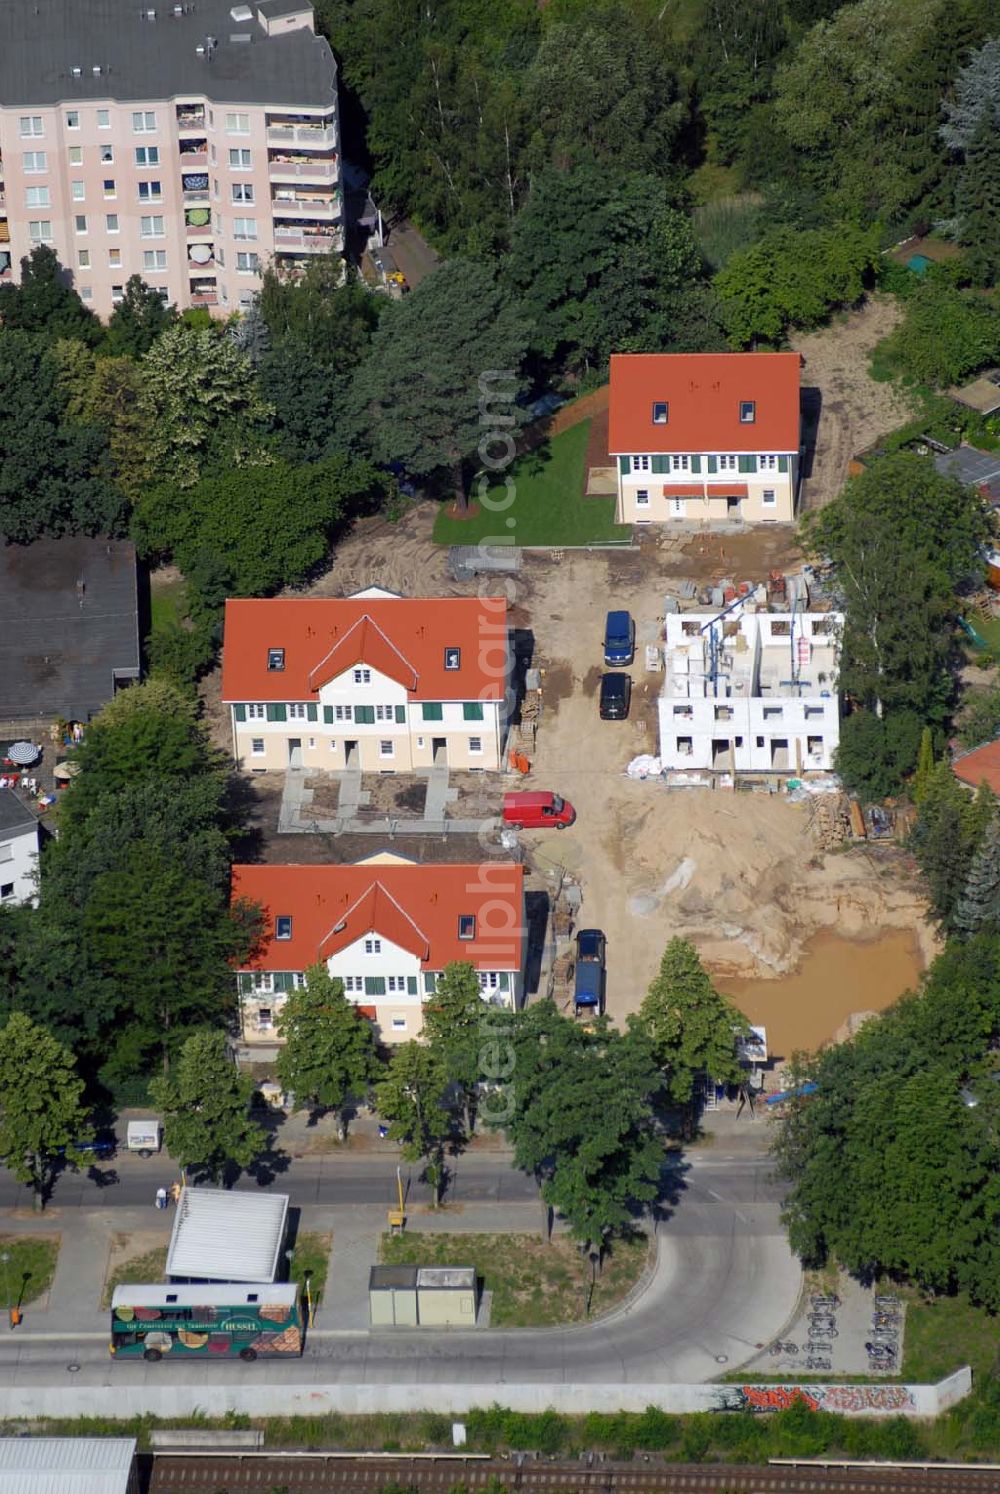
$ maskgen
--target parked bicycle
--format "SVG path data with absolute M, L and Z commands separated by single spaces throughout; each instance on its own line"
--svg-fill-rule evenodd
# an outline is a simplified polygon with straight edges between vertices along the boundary
M 832 1361 L 828 1358 L 823 1358 L 811 1357 L 806 1360 L 806 1369 L 814 1371 L 830 1371 L 832 1367 Z
M 894 1295 L 875 1295 L 874 1300 L 876 1308 L 898 1308 L 900 1305 L 900 1299 Z
M 841 1305 L 839 1297 L 833 1294 L 827 1295 L 816 1294 L 811 1296 L 810 1303 L 813 1308 L 827 1308 L 834 1309 Z
M 824 1326 L 813 1324 L 810 1327 L 810 1333 L 816 1338 L 834 1338 L 839 1336 L 838 1330 L 833 1326 Z
M 773 1356 L 788 1355 L 797 1355 L 799 1351 L 798 1345 L 790 1341 L 776 1341 L 769 1346 L 768 1353 Z

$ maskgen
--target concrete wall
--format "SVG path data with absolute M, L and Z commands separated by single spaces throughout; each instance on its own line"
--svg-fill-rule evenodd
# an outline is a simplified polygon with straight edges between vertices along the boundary
M 641 1412 L 650 1404 L 674 1414 L 702 1411 L 751 1410 L 763 1413 L 802 1400 L 810 1407 L 852 1416 L 932 1418 L 971 1393 L 972 1369 L 964 1368 L 936 1385 L 852 1384 L 697 1384 L 605 1383 L 441 1385 L 397 1384 L 329 1385 L 307 1382 L 297 1386 L 267 1381 L 258 1366 L 259 1379 L 225 1383 L 226 1365 L 217 1366 L 220 1379 L 186 1386 L 165 1374 L 162 1385 L 139 1386 L 115 1379 L 113 1396 L 105 1386 L 30 1386 L 0 1389 L 0 1415 L 3 1419 L 92 1416 L 128 1418 L 142 1414 L 170 1417 L 204 1416 L 221 1417 L 230 1411 L 253 1416 L 400 1413 L 431 1410 L 452 1415 L 495 1404 L 529 1413 L 553 1409 L 567 1415 L 621 1411 Z

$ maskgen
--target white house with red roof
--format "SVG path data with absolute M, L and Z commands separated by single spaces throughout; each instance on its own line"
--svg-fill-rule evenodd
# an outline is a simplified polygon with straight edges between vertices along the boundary
M 307 968 L 322 961 L 332 976 L 342 979 L 347 996 L 377 1025 L 382 1040 L 392 1043 L 418 1038 L 423 1024 L 423 1006 L 433 995 L 437 977 L 450 962 L 470 962 L 476 970 L 484 1002 L 516 1010 L 523 1000 L 527 937 L 523 866 L 507 863 L 420 865 L 385 851 L 353 865 L 237 865 L 232 868 L 232 897 L 250 900 L 264 908 L 265 934 L 261 950 L 237 973 L 244 1042 L 274 1045 L 277 1017 L 288 991 L 303 984 Z
M 788 523 L 794 519 L 800 469 L 800 359 L 797 353 L 709 353 L 701 354 L 618 354 L 611 357 L 608 450 L 617 465 L 618 500 L 616 517 L 620 523 L 703 522 Z
M 254 770 L 298 768 L 336 770 L 354 766 L 366 772 L 410 772 L 442 762 L 462 771 L 495 771 L 502 768 L 511 662 L 505 597 L 404 598 L 376 587 L 344 599 L 310 598 L 231 600 L 226 603 L 221 697 L 230 710 L 234 757 Z

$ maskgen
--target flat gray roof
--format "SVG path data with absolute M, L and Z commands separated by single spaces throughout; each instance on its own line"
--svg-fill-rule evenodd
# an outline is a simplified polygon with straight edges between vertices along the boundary
M 0 792 L 0 832 L 6 833 L 25 830 L 36 830 L 39 822 L 36 814 L 21 801 L 17 794 L 7 787 L 1 787 Z
M 950 452 L 934 456 L 934 464 L 939 473 L 958 478 L 961 482 L 975 486 L 1000 484 L 1000 452 L 987 452 L 971 446 L 964 445 Z
M 336 101 L 336 63 L 327 41 L 303 27 L 269 37 L 255 19 L 237 24 L 230 13 L 235 0 L 184 0 L 182 15 L 174 17 L 174 0 L 16 0 L 4 0 L 0 8 L 0 104 L 7 106 L 41 106 L 78 101 L 147 101 L 207 97 L 217 102 L 325 108 Z M 195 52 L 210 35 L 218 41 L 210 59 Z M 237 34 L 251 36 L 250 42 L 231 40 Z M 81 77 L 73 77 L 73 67 L 81 68 Z M 156 20 L 146 19 L 149 10 L 155 11 Z
M 121 683 L 138 677 L 140 662 L 136 552 L 132 542 L 75 536 L 37 541 L 30 545 L 0 544 L 0 719 L 59 716 L 85 722 L 114 696 L 116 675 Z
M 136 1444 L 132 1438 L 110 1438 L 36 1437 L 0 1438 L 0 1494 L 127 1494 Z
M 288 1195 L 218 1189 L 185 1187 L 176 1209 L 166 1267 L 166 1277 L 221 1282 L 273 1283 L 277 1275 L 284 1241 L 288 1204 Z

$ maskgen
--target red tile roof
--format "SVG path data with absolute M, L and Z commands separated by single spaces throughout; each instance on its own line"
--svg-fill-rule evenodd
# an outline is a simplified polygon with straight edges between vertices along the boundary
M 610 366 L 610 409 L 608 446 L 610 454 L 692 452 L 797 452 L 800 442 L 799 385 L 800 355 L 789 353 L 668 354 L 613 354 Z M 660 400 L 669 403 L 668 423 L 653 424 L 652 405 Z M 741 423 L 739 416 L 741 400 L 756 402 L 754 423 Z
M 953 770 L 959 780 L 974 788 L 985 782 L 995 793 L 1000 794 L 1000 740 L 994 740 L 980 747 L 965 753 L 954 761 Z
M 453 598 L 399 598 L 361 597 L 342 599 L 239 599 L 226 602 L 221 698 L 226 702 L 314 701 L 323 683 L 361 662 L 401 683 L 413 700 L 501 700 L 504 694 L 507 604 L 503 597 Z M 269 649 L 284 648 L 284 670 L 268 671 Z M 460 648 L 460 668 L 445 670 L 445 649 Z
M 266 939 L 263 950 L 246 968 L 276 971 L 300 971 L 373 933 L 413 953 L 425 970 L 439 970 L 451 961 L 469 961 L 480 970 L 517 970 L 521 962 L 524 867 L 511 863 L 419 865 L 385 863 L 352 865 L 235 865 L 232 870 L 232 895 L 264 906 Z M 274 918 L 288 915 L 292 918 L 292 939 L 274 940 Z M 476 915 L 476 932 L 473 940 L 459 940 L 459 915 Z
M 701 483 L 676 483 L 668 484 L 663 487 L 663 494 L 664 498 L 683 497 L 694 497 L 705 498 L 705 484 Z

